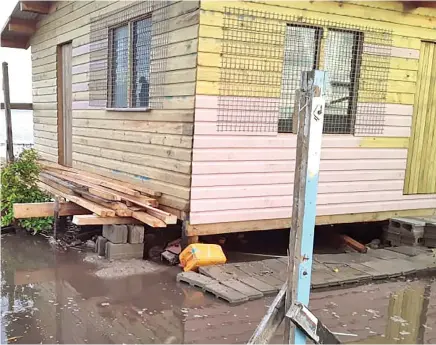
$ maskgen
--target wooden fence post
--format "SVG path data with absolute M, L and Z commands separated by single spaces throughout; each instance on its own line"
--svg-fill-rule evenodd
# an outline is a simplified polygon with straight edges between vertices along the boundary
M 4 100 L 5 115 L 6 123 L 6 159 L 9 163 L 14 161 L 13 145 L 12 122 L 11 117 L 10 92 L 9 85 L 8 66 L 8 62 L 3 62 L 2 65 L 3 84 Z
M 326 72 L 317 70 L 302 73 L 301 90 L 298 109 L 298 129 L 293 198 L 292 223 L 288 252 L 289 256 L 287 286 L 285 305 L 285 311 L 289 310 L 295 300 L 307 306 L 309 301 L 312 263 L 314 231 L 316 212 L 316 205 L 319 171 L 322 134 L 325 103 L 325 78 Z M 305 344 L 306 336 L 302 331 L 295 327 L 289 318 L 285 318 L 284 344 Z

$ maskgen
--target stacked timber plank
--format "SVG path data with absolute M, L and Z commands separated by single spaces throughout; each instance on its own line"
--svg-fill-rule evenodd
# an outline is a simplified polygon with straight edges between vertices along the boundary
M 77 215 L 73 217 L 73 223 L 79 225 L 114 224 L 133 224 L 144 223 L 152 227 L 165 227 L 169 224 L 177 223 L 177 217 L 158 208 L 158 201 L 154 198 L 159 196 L 159 194 L 147 188 L 71 168 L 45 161 L 39 161 L 42 168 L 39 178 L 38 186 L 45 191 L 55 196 L 61 197 L 90 211 L 88 215 Z

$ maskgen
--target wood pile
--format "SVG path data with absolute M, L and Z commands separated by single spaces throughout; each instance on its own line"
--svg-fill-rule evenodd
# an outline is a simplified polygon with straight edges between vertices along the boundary
M 158 208 L 158 201 L 154 198 L 160 196 L 160 194 L 147 188 L 82 171 L 46 161 L 39 161 L 42 168 L 39 178 L 38 186 L 46 192 L 55 196 L 61 197 L 90 211 L 91 214 L 74 216 L 73 223 L 79 225 L 112 224 L 131 224 L 144 223 L 152 227 L 165 227 L 169 224 L 177 223 L 177 217 Z

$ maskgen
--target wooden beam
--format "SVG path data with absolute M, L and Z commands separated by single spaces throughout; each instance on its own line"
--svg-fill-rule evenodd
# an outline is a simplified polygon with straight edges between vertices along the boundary
M 17 18 L 10 18 L 8 23 L 8 27 L 9 31 L 13 34 L 18 34 L 30 36 L 34 34 L 36 30 L 36 21 L 34 20 L 28 20 Z
M 92 194 L 98 190 L 102 192 L 106 193 L 106 195 L 110 194 L 117 198 L 121 198 L 119 200 L 129 201 L 133 203 L 143 207 L 152 206 L 157 206 L 158 203 L 155 199 L 144 196 L 136 196 L 128 195 L 124 193 L 110 189 L 95 183 L 89 182 L 85 179 L 83 179 L 82 175 L 77 173 L 73 173 L 66 171 L 55 171 L 51 170 L 49 171 L 45 171 L 52 175 L 84 186 L 93 190 Z M 99 195 L 98 196 L 108 199 L 110 198 Z
M 74 195 L 75 191 L 75 186 L 71 183 L 67 182 L 45 173 L 41 172 L 39 176 L 39 180 L 48 185 L 58 190 L 68 194 Z
M 159 219 L 147 213 L 138 211 L 139 212 L 133 212 L 132 217 L 139 220 L 144 223 L 152 227 L 165 227 L 167 226 L 166 223 Z
M 1 39 L 1 47 L 11 48 L 22 49 L 27 49 L 28 47 L 28 43 L 26 38 L 26 40 L 13 38 L 14 39 L 2 38 Z
M 187 223 L 187 235 L 192 236 L 196 235 L 201 236 L 230 233 L 253 231 L 263 231 L 289 228 L 291 224 L 291 218 L 281 218 L 277 219 L 263 219 L 246 221 L 198 224 L 193 224 Z M 366 222 L 373 222 L 387 220 L 396 217 L 415 217 L 436 216 L 436 212 L 434 208 L 418 209 L 400 210 L 372 212 L 347 214 L 316 216 L 316 225 L 321 225 Z
M 176 224 L 177 222 L 177 216 L 153 207 L 147 206 L 143 207 L 147 212 L 149 214 L 163 221 L 167 224 Z
M 37 185 L 42 189 L 51 194 L 55 196 L 61 196 L 68 200 L 69 200 L 93 212 L 102 217 L 115 217 L 115 211 L 101 206 L 97 204 L 82 198 L 64 193 L 42 182 L 38 182 Z
M 249 345 L 260 344 L 269 344 L 271 339 L 275 335 L 277 330 L 282 322 L 285 316 L 285 299 L 287 287 L 285 283 L 273 301 L 268 308 L 267 312 L 260 322 L 247 344 Z
M 74 215 L 73 218 L 72 223 L 76 225 L 99 225 L 122 224 L 142 224 L 142 222 L 136 219 L 129 217 L 100 217 L 96 215 Z
M 41 203 L 18 203 L 13 205 L 14 218 L 19 219 L 39 217 L 44 217 L 53 216 L 54 208 L 54 202 L 45 202 Z M 89 214 L 90 211 L 74 203 L 70 202 L 61 202 L 60 205 L 59 216 L 82 215 Z
M 62 68 L 63 64 L 63 59 L 62 46 L 57 44 L 56 51 L 56 71 L 57 85 L 56 83 L 57 103 L 56 107 L 57 113 L 57 131 L 58 153 L 58 163 L 64 164 L 64 130 L 63 132 L 64 124 L 63 108 L 64 104 L 63 97 L 64 93 L 63 86 L 63 72 Z M 60 164 L 57 165 L 61 166 Z
M 86 199 L 110 209 L 114 210 L 116 214 L 116 216 L 123 217 L 131 217 L 133 212 L 132 210 L 128 209 L 126 205 L 120 202 L 113 201 L 105 199 L 102 198 L 91 194 L 92 193 L 86 192 L 80 192 L 81 195 Z
M 339 237 L 345 245 L 346 245 L 356 250 L 361 253 L 366 253 L 367 251 L 367 247 L 361 243 L 355 240 L 349 236 L 348 235 L 341 234 Z
M 31 103 L 11 103 L 10 105 L 11 110 L 33 110 L 33 104 Z M 4 109 L 5 105 L 2 101 L 0 105 L 1 109 Z
M 4 95 L 5 111 L 6 133 L 6 154 L 7 152 L 6 158 L 7 162 L 14 162 L 13 143 L 13 139 L 12 122 L 11 118 L 10 97 L 9 81 L 8 68 L 8 62 L 2 62 L 3 90 Z
M 121 201 L 121 197 L 114 193 L 113 192 L 104 190 L 99 188 L 95 188 L 89 187 L 88 189 L 89 193 L 104 199 L 115 201 Z
M 50 7 L 50 3 L 47 1 L 21 1 L 20 4 L 20 10 L 25 12 L 29 12 L 41 14 L 49 14 Z
M 114 210 L 126 210 L 128 209 L 127 205 L 121 202 L 113 201 L 109 200 L 96 196 L 92 194 L 87 191 L 83 191 L 79 192 L 82 196 L 83 197 L 89 200 L 102 205 L 105 207 L 110 208 Z
M 68 172 L 73 173 L 80 174 L 82 179 L 89 179 L 89 181 L 102 186 L 119 191 L 123 193 L 128 194 L 134 196 L 139 196 L 142 194 L 137 192 L 140 191 L 151 196 L 157 197 L 162 195 L 162 193 L 154 191 L 148 188 L 142 186 L 136 185 L 120 180 L 116 178 L 111 178 L 104 176 L 77 169 L 65 167 L 55 163 L 49 161 L 41 160 L 39 162 L 43 167 L 47 168 L 51 168 Z

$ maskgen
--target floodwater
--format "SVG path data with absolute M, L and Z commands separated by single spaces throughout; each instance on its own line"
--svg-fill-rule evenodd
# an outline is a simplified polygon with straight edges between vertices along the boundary
M 247 341 L 264 313 L 272 297 L 249 302 L 238 306 L 232 306 L 185 284 L 175 282 L 175 276 L 179 269 L 138 260 L 111 264 L 91 253 L 83 253 L 72 250 L 66 252 L 53 249 L 44 238 L 25 235 L 2 234 L 1 300 L 1 314 L 2 318 L 1 343 L 243 343 Z M 339 339 L 345 343 L 436 343 L 436 283 L 430 278 L 410 281 L 404 280 L 373 284 L 337 290 L 312 293 L 310 308 L 332 331 L 340 333 Z M 282 339 L 278 334 L 274 340 L 279 343 Z

